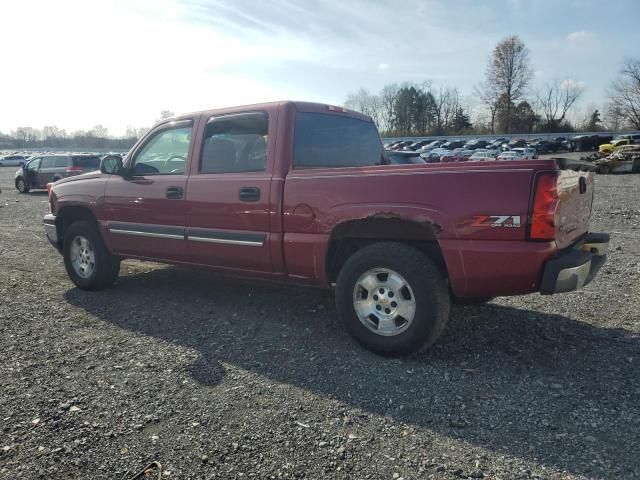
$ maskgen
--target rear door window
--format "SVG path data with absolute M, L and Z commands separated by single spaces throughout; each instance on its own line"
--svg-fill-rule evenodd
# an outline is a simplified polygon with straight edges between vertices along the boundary
M 54 168 L 56 159 L 55 157 L 48 156 L 50 157 L 43 157 L 41 164 L 41 169 L 45 169 Z
M 69 162 L 68 157 L 64 156 L 58 156 L 60 157 L 55 157 L 55 167 L 58 168 L 64 168 L 69 166 Z
M 200 173 L 206 174 L 215 173 L 252 172 L 265 171 L 267 162 L 268 118 L 264 112 L 254 112 L 212 118 L 206 127 L 200 164 Z
M 317 113 L 298 112 L 296 116 L 294 138 L 294 168 L 364 166 L 380 164 L 383 159 L 383 147 L 378 131 L 372 122 L 356 118 L 329 114 Z

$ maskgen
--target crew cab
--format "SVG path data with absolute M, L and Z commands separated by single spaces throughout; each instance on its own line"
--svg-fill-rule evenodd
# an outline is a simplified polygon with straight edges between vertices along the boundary
M 103 158 L 100 170 L 55 182 L 49 192 L 50 213 L 43 219 L 48 240 L 63 256 L 68 274 L 77 287 L 93 291 L 115 283 L 122 260 L 128 258 L 207 267 L 236 275 L 335 290 L 337 312 L 353 337 L 364 346 L 383 355 L 409 354 L 430 346 L 444 329 L 452 301 L 470 303 L 486 301 L 497 296 L 533 293 L 552 294 L 575 290 L 590 282 L 605 261 L 609 235 L 589 233 L 594 174 L 587 169 L 573 169 L 562 160 L 532 160 L 390 165 L 372 118 L 340 107 L 289 101 L 207 111 L 173 117 L 154 126 L 124 158 L 114 156 Z

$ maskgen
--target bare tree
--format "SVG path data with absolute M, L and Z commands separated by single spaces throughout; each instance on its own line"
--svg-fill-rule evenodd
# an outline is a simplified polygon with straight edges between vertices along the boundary
M 494 134 L 497 114 L 499 105 L 499 96 L 496 96 L 497 92 L 488 82 L 484 82 L 474 88 L 475 93 L 486 108 L 489 114 L 489 127 L 492 134 Z
M 612 110 L 616 112 L 628 123 L 635 129 L 640 130 L 640 59 L 626 59 L 623 64 L 623 67 L 618 78 L 613 81 L 608 92 Z
M 538 106 L 546 125 L 548 131 L 554 131 L 565 119 L 568 112 L 582 94 L 584 89 L 580 84 L 570 80 L 561 81 L 555 80 L 547 84 L 542 91 L 538 92 L 537 97 Z
M 380 121 L 381 123 L 380 128 L 387 133 L 393 129 L 394 114 L 394 110 L 400 87 L 394 83 L 383 87 L 379 95 L 380 107 Z
M 460 105 L 459 100 L 459 93 L 457 89 L 458 88 L 440 87 L 438 91 L 433 93 L 435 101 L 436 133 L 442 135 L 447 134 L 453 123 L 455 115 Z
M 486 73 L 487 85 L 491 93 L 489 98 L 504 99 L 505 105 L 506 121 L 505 125 L 506 133 L 510 133 L 512 110 L 513 105 L 523 98 L 533 74 L 529 62 L 529 50 L 518 36 L 509 36 L 497 44 L 489 60 Z
M 159 121 L 167 119 L 174 116 L 175 115 L 174 112 L 168 110 L 164 110 L 160 112 L 160 118 L 156 121 Z
M 380 123 L 381 103 L 379 98 L 375 95 L 371 94 L 367 89 L 361 88 L 357 92 L 349 94 L 345 102 L 346 107 L 372 117 L 372 118 L 378 127 Z
M 108 129 L 105 127 L 101 125 L 95 125 L 91 131 L 88 133 L 93 136 L 99 138 L 106 138 L 108 135 Z

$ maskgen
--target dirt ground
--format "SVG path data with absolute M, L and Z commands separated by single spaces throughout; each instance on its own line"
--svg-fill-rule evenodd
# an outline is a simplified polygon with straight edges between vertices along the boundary
M 326 479 L 473 478 L 624 479 L 640 477 L 640 175 L 597 176 L 592 230 L 612 233 L 610 257 L 597 279 L 580 292 L 550 297 L 535 295 L 498 299 L 482 307 L 455 307 L 447 331 L 434 347 L 417 358 L 391 360 L 378 357 L 354 345 L 337 321 L 332 294 L 229 280 L 206 273 L 128 261 L 115 288 L 93 293 L 77 290 L 66 277 L 60 256 L 47 244 L 41 223 L 47 208 L 46 193 L 18 194 L 13 186 L 14 168 L 0 168 L 0 479 L 129 479 L 152 460 L 162 463 L 162 478 L 191 479 Z

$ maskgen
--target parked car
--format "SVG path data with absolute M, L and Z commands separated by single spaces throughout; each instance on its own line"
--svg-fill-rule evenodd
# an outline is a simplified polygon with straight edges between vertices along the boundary
M 515 148 L 523 148 L 528 147 L 526 140 L 522 139 L 511 139 L 513 140 L 509 141 L 507 145 L 508 149 L 512 150 Z
M 462 148 L 466 142 L 463 140 L 452 140 L 445 142 L 441 147 L 446 148 L 452 150 L 458 148 Z
M 61 179 L 81 174 L 99 169 L 100 159 L 99 155 L 85 154 L 47 154 L 45 155 L 32 157 L 25 166 L 22 167 L 16 172 L 14 180 L 16 188 L 20 193 L 27 193 L 32 189 L 45 189 L 48 183 L 55 182 Z
M 599 155 L 607 155 L 613 152 L 621 147 L 631 145 L 633 141 L 629 138 L 618 138 L 610 143 L 601 144 L 598 148 Z
M 416 152 L 409 152 L 389 151 L 385 152 L 390 164 L 398 165 L 403 164 L 423 164 L 427 162 Z
M 610 143 L 612 136 L 590 135 L 579 135 L 570 138 L 567 143 L 568 143 L 568 149 L 571 151 L 591 151 L 599 149 L 599 146 Z
M 624 134 L 617 137 L 619 139 L 628 139 L 630 142 L 630 144 L 640 144 L 640 134 Z
M 488 141 L 480 139 L 475 139 L 467 142 L 464 146 L 466 149 L 470 150 L 474 150 L 482 148 L 485 148 L 489 143 Z
M 521 152 L 516 150 L 509 150 L 511 151 L 506 151 L 497 156 L 497 160 L 521 160 L 526 159 L 525 155 Z
M 536 148 L 524 147 L 522 148 L 514 148 L 512 151 L 518 152 L 522 154 L 525 159 L 536 159 L 537 157 Z
M 441 148 L 437 148 L 419 155 L 429 163 L 435 163 L 439 162 L 441 157 L 444 155 L 450 155 L 451 151 L 447 149 Z
M 7 166 L 18 166 L 22 167 L 27 161 L 28 157 L 24 155 L 7 155 L 3 157 L 0 157 L 0 167 Z
M 489 153 L 491 152 L 485 151 L 476 151 L 469 157 L 469 161 L 485 161 L 496 160 L 496 155 Z
M 495 296 L 533 293 L 552 294 L 575 290 L 590 282 L 604 263 L 609 240 L 607 234 L 591 234 L 588 230 L 593 193 L 593 173 L 571 170 L 554 160 L 533 160 L 520 170 L 507 163 L 428 165 L 379 165 L 384 152 L 378 132 L 370 117 L 338 107 L 302 102 L 280 102 L 186 114 L 158 124 L 140 139 L 124 160 L 117 156 L 104 158 L 98 171 L 54 182 L 49 193 L 50 212 L 44 218 L 44 229 L 51 244 L 62 254 L 67 273 L 79 289 L 94 290 L 111 286 L 118 276 L 121 260 L 131 258 L 210 267 L 230 274 L 334 289 L 338 315 L 352 336 L 365 347 L 384 355 L 408 354 L 427 348 L 440 336 L 448 320 L 451 298 L 469 302 L 485 301 Z M 128 282 L 127 288 L 136 290 L 135 279 Z
M 446 141 L 440 140 L 435 140 L 422 147 L 425 148 L 431 148 L 433 149 L 441 147 L 445 142 Z

